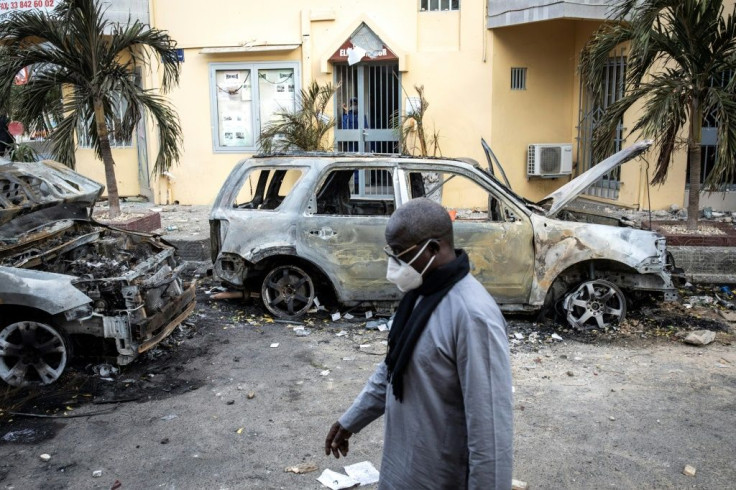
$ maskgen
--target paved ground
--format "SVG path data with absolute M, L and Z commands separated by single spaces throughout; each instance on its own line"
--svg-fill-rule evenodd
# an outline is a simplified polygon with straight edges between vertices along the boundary
M 343 465 L 367 460 L 380 467 L 382 431 L 381 420 L 353 438 L 349 458 L 339 461 L 323 456 L 322 446 L 327 428 L 350 403 L 385 352 L 385 333 L 366 330 L 362 321 L 330 322 L 325 315 L 312 317 L 304 324 L 310 335 L 298 336 L 291 325 L 266 318 L 259 307 L 234 301 L 209 301 L 206 292 L 214 285 L 204 278 L 199 290 L 196 314 L 160 348 L 107 381 L 92 373 L 94 362 L 82 360 L 54 388 L 34 392 L 5 390 L 0 419 L 0 489 L 110 489 L 118 480 L 124 488 L 201 489 L 252 488 L 323 489 L 315 480 L 324 467 L 340 471 Z M 732 488 L 735 480 L 736 427 L 733 423 L 736 395 L 736 352 L 731 334 L 720 331 L 715 343 L 701 348 L 681 344 L 672 334 L 678 329 L 728 326 L 703 319 L 710 310 L 648 309 L 628 322 L 619 333 L 597 336 L 577 335 L 558 327 L 537 325 L 523 319 L 512 319 L 510 333 L 515 394 L 515 477 L 528 482 L 531 488 Z M 285 467 L 305 462 L 317 464 L 319 471 L 302 475 L 283 472 Z M 681 472 L 686 463 L 697 467 L 696 477 L 685 477 Z M 11 415 L 10 411 L 58 417 L 45 418 Z M 52 458 L 46 463 L 39 458 L 44 452 Z M 551 340 L 552 332 L 565 340 Z

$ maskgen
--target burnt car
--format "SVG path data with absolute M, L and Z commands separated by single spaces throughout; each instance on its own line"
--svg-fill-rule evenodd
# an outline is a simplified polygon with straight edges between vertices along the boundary
M 115 358 L 118 365 L 125 365 L 169 335 L 191 312 L 195 305 L 195 285 L 183 282 L 180 276 L 183 266 L 178 264 L 174 247 L 151 235 L 124 231 L 95 222 L 92 218 L 92 210 L 103 189 L 101 185 L 58 163 L 47 161 L 28 163 L 0 162 L 0 379 L 13 386 L 48 384 L 58 379 L 66 367 L 72 353 Z
M 385 279 L 386 265 L 384 230 L 391 213 L 408 199 L 426 197 L 440 202 L 454 218 L 455 245 L 464 248 L 470 256 L 472 272 L 485 286 L 505 312 L 535 312 L 558 304 L 571 325 L 580 329 L 604 329 L 621 321 L 626 313 L 627 293 L 653 292 L 667 300 L 678 299 L 671 275 L 673 266 L 663 236 L 646 230 L 559 219 L 566 205 L 600 177 L 645 151 L 652 142 L 641 142 L 610 157 L 536 204 L 515 194 L 488 170 L 471 161 L 351 154 L 252 157 L 237 164 L 222 187 L 211 212 L 211 248 L 215 274 L 226 286 L 243 290 L 251 296 L 260 296 L 267 310 L 280 317 L 296 317 L 309 311 L 317 300 L 334 300 L 348 307 L 363 302 L 397 301 L 401 293 Z

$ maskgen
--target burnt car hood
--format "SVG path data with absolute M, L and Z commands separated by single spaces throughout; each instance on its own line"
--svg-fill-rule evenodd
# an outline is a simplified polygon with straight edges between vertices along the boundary
M 57 219 L 76 219 L 89 217 L 92 207 L 102 192 L 104 187 L 98 183 L 79 174 L 59 163 L 52 161 L 13 163 L 0 160 L 0 227 L 24 215 L 28 215 L 43 210 L 45 217 L 34 221 L 39 224 Z M 21 220 L 18 225 L 25 221 L 30 224 L 29 220 Z
M 553 217 L 568 204 L 603 176 L 615 168 L 647 151 L 654 141 L 646 140 L 637 143 L 607 158 L 590 169 L 561 187 L 541 200 L 537 204 L 546 210 L 545 214 L 549 217 Z

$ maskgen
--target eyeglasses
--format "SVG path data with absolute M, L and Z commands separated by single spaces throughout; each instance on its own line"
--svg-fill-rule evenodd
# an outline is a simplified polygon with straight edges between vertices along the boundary
M 393 259 L 398 262 L 402 262 L 401 261 L 400 257 L 413 250 L 417 248 L 421 242 L 421 241 L 398 253 L 395 253 L 390 245 L 386 245 L 383 250 L 388 257 Z M 422 246 L 425 247 L 431 241 L 437 242 L 438 240 L 434 238 L 428 238 L 430 239 L 423 240 L 426 243 Z

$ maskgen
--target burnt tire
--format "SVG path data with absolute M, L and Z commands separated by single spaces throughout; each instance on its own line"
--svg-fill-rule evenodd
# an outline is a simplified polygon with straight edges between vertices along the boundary
M 303 269 L 294 265 L 281 265 L 272 269 L 265 275 L 261 289 L 261 298 L 266 309 L 274 315 L 281 318 L 297 318 L 305 314 L 313 306 L 315 295 L 315 286 L 312 277 Z
M 626 299 L 622 291 L 613 283 L 603 280 L 589 280 L 580 284 L 566 295 L 563 304 L 567 321 L 573 328 L 583 331 L 596 330 L 605 330 L 614 327 L 624 320 L 626 313 Z
M 46 323 L 30 321 L 20 321 L 7 325 L 0 330 L 0 378 L 9 385 L 18 387 L 50 384 L 58 380 L 66 367 L 69 356 L 69 346 L 63 335 L 52 326 Z

